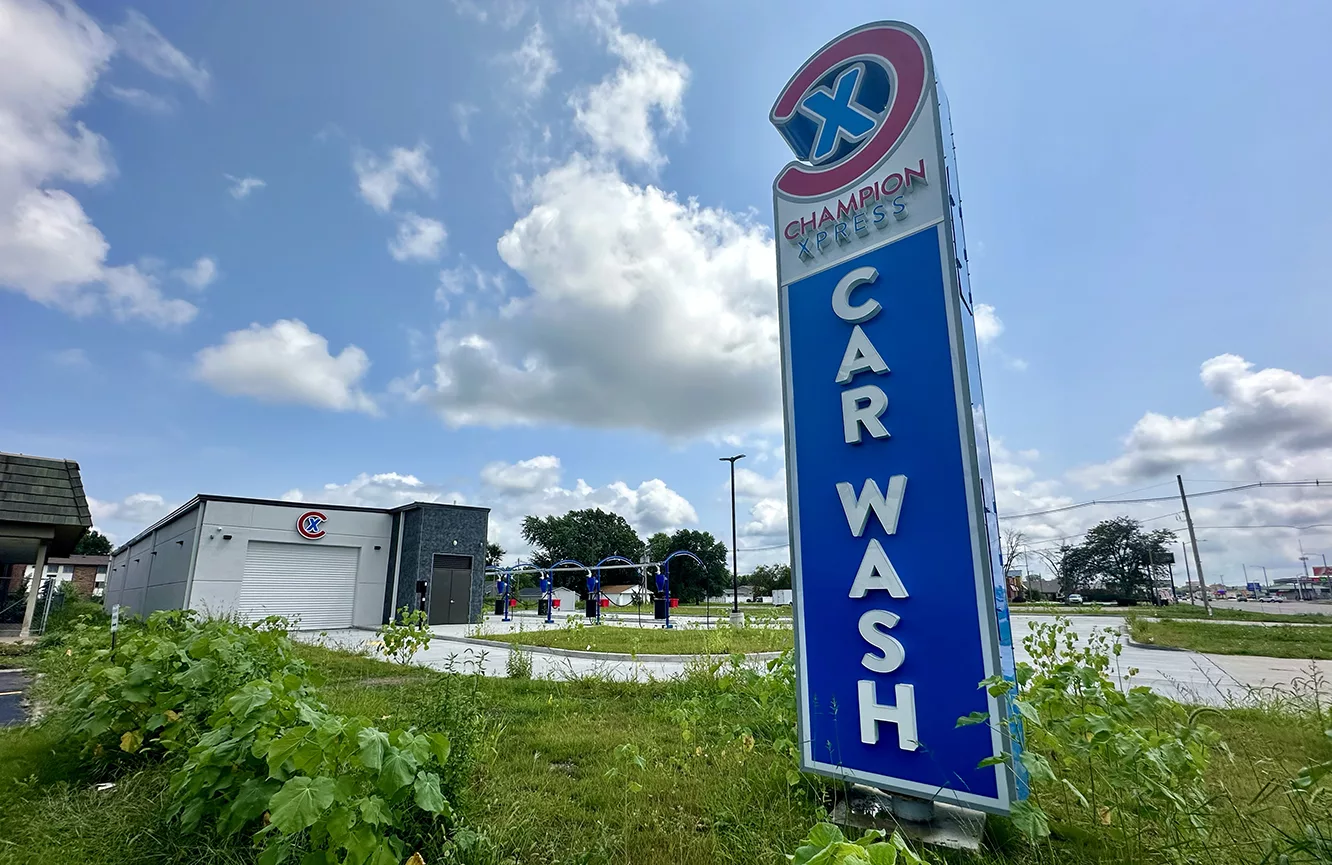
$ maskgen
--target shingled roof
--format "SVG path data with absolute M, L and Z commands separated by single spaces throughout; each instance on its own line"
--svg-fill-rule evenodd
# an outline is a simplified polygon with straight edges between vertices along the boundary
M 0 452 L 0 522 L 32 524 L 55 527 L 56 535 L 50 551 L 54 555 L 68 555 L 78 540 L 93 524 L 82 483 L 78 464 L 73 461 L 4 453 Z

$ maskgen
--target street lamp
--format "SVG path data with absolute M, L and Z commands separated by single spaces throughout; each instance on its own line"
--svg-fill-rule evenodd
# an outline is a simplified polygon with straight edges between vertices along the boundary
M 732 620 L 738 619 L 739 615 L 738 600 L 738 562 L 737 539 L 736 506 L 735 473 L 735 462 L 745 457 L 745 453 L 729 457 L 721 457 L 718 461 L 725 461 L 730 463 L 730 479 L 732 530 L 733 602 Z

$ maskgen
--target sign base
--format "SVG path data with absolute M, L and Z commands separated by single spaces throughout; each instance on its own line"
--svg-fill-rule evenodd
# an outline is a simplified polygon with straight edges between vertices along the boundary
M 881 829 L 889 833 L 895 830 L 926 844 L 957 850 L 979 851 L 986 818 L 985 813 L 950 804 L 892 795 L 871 787 L 855 784 L 847 788 L 847 798 L 836 804 L 831 815 L 833 823 L 865 829 Z

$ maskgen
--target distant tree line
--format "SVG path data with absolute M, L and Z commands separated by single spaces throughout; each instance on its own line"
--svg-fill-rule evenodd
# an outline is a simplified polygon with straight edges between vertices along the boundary
M 521 525 L 522 538 L 534 549 L 527 562 L 545 569 L 561 559 L 573 559 L 590 567 L 612 554 L 622 556 L 637 564 L 646 556 L 649 561 L 662 561 L 671 553 L 682 550 L 690 551 L 703 562 L 702 566 L 685 557 L 678 557 L 670 562 L 671 594 L 683 603 L 700 603 L 707 597 L 729 594 L 732 582 L 728 547 L 709 532 L 682 528 L 672 533 L 658 532 L 643 540 L 623 516 L 596 507 L 548 517 L 526 516 Z M 774 566 L 760 565 L 739 581 L 755 587 L 756 593 L 769 594 L 773 588 L 791 588 L 790 565 L 781 564 Z M 585 592 L 585 573 L 557 570 L 554 584 Z M 603 585 L 638 583 L 639 576 L 636 570 L 603 570 Z M 499 565 L 507 553 L 497 543 L 487 545 L 487 565 Z M 535 577 L 529 575 L 522 580 L 523 585 L 534 585 Z M 655 581 L 649 580 L 649 587 L 655 591 Z
M 1005 531 L 1002 546 L 1004 568 L 1012 568 L 1017 557 L 1033 552 L 1051 568 L 1062 595 L 1077 593 L 1090 600 L 1150 600 L 1156 596 L 1156 583 L 1169 578 L 1173 556 L 1169 546 L 1176 541 L 1174 533 L 1166 528 L 1145 532 L 1140 522 L 1127 517 L 1117 517 L 1099 523 L 1087 532 L 1082 543 L 1061 545 L 1058 549 L 1026 550 L 1026 538 L 1019 532 Z

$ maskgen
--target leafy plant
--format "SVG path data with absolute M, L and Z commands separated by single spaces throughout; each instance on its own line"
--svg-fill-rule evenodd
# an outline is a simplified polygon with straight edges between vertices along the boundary
M 923 865 L 924 861 L 895 830 L 890 837 L 882 830 L 870 829 L 858 840 L 848 840 L 838 827 L 829 823 L 819 823 L 812 828 L 808 836 L 788 859 L 795 865 L 896 865 L 899 861 L 908 865 Z
M 417 652 L 428 649 L 433 636 L 428 623 L 428 617 L 424 610 L 412 610 L 405 606 L 398 610 L 397 620 L 381 626 L 377 634 L 387 657 L 400 663 L 409 663 Z
M 518 645 L 514 645 L 509 651 L 506 661 L 506 674 L 508 678 L 526 680 L 531 679 L 533 674 L 533 662 L 531 653 Z
M 1204 775 L 1212 750 L 1219 745 L 1219 735 L 1199 721 L 1206 709 L 1191 710 L 1144 687 L 1121 688 L 1117 679 L 1128 685 L 1135 670 L 1126 677 L 1112 676 L 1112 665 L 1122 649 L 1113 629 L 1096 630 L 1083 645 L 1066 618 L 1035 625 L 1024 642 L 1033 663 L 1019 665 L 1016 687 L 999 678 L 984 683 L 996 697 L 1008 694 L 1026 737 L 1018 769 L 1026 773 L 1031 785 L 1031 798 L 1014 810 L 1013 824 L 1033 841 L 1051 834 L 1061 823 L 1102 839 L 1133 860 L 1152 850 L 1166 850 L 1179 861 L 1204 852 L 1213 823 L 1212 803 Z M 959 726 L 989 720 L 980 713 L 958 720 Z M 1000 755 L 984 763 L 1012 762 L 1012 755 Z

